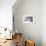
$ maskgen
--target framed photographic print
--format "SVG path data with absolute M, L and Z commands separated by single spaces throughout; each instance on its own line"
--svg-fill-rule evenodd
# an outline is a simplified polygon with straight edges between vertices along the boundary
M 34 23 L 34 16 L 29 15 L 25 15 L 24 17 L 23 15 L 23 23 Z

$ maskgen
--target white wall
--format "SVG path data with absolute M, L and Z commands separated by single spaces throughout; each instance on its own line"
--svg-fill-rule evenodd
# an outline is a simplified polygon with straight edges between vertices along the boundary
M 17 8 L 16 7 L 14 7 L 13 11 L 14 10 L 14 16 L 15 16 L 15 28 L 18 30 L 18 32 L 22 32 L 24 35 L 25 38 L 27 37 L 28 39 L 31 39 L 35 41 L 36 44 L 36 46 L 41 46 L 41 19 L 40 18 L 41 18 L 41 0 L 23 0 L 23 2 Z M 34 23 L 31 23 L 31 24 L 25 24 L 23 23 L 23 17 L 24 15 L 31 15 L 34 16 Z M 16 6 L 15 4 L 14 6 Z M 29 34 L 27 35 L 27 34 Z M 16 9 L 15 8 L 16 8 Z
M 23 2 L 21 3 L 22 4 L 17 7 L 17 9 L 16 9 L 16 5 L 15 4 L 13 10 L 14 11 L 14 15 L 15 15 L 15 27 L 19 32 L 23 32 L 24 36 L 28 37 L 28 38 L 31 38 L 31 39 L 34 38 L 35 41 L 36 41 L 37 46 L 46 46 L 46 0 L 41 0 L 41 1 L 40 0 L 28 0 L 28 1 L 27 0 L 26 1 L 24 1 L 24 3 Z M 24 15 L 33 15 L 35 17 L 35 24 L 23 24 L 23 17 Z M 39 44 L 42 44 L 42 45 L 39 45 Z M 27 34 L 29 35 L 27 36 Z M 37 34 L 39 34 L 37 35 Z M 15 10 L 15 11 L 14 10 Z M 30 35 L 30 36 L 29 36 Z
M 0 0 L 0 27 L 6 27 L 10 29 L 12 28 L 12 8 L 13 4 L 17 1 L 15 0 Z
M 42 46 L 46 46 L 46 0 L 41 0 L 41 36 L 42 40 L 41 38 L 42 42 Z

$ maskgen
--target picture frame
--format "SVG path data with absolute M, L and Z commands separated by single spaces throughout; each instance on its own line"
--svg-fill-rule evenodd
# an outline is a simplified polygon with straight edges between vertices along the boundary
M 34 23 L 34 16 L 30 15 L 24 15 L 23 18 L 23 23 Z

